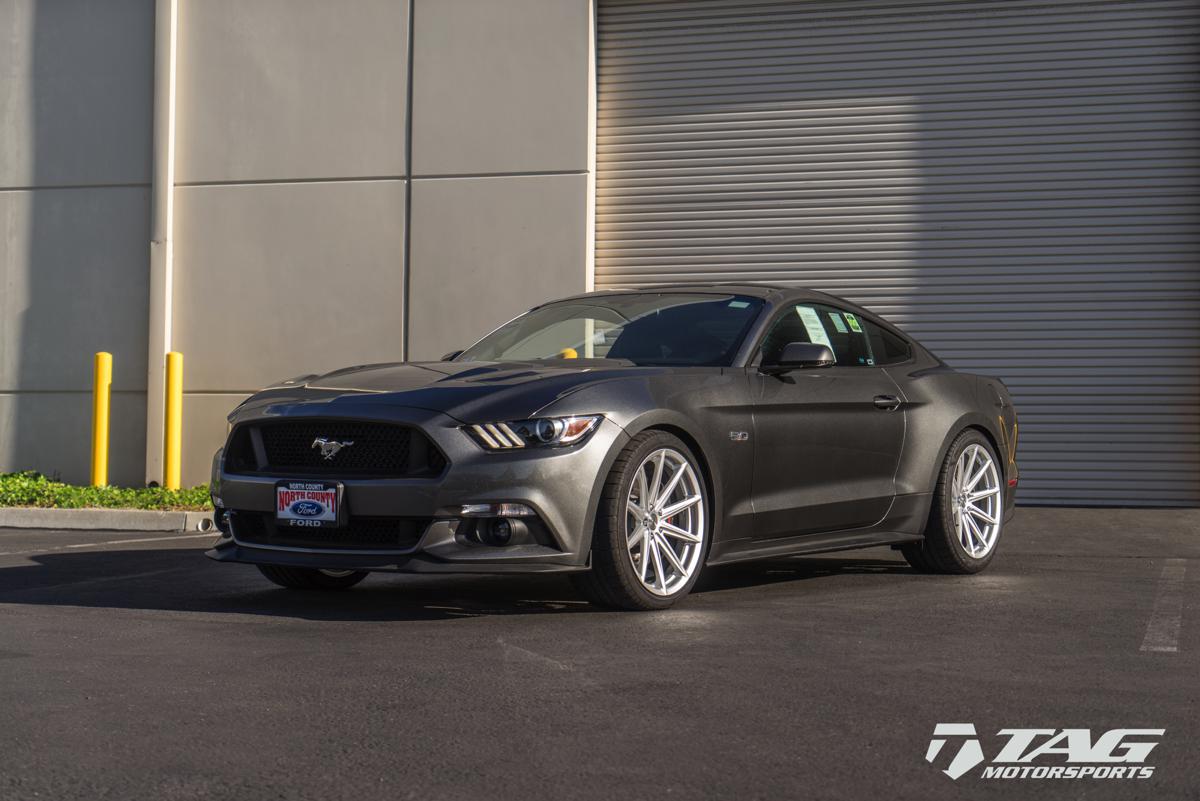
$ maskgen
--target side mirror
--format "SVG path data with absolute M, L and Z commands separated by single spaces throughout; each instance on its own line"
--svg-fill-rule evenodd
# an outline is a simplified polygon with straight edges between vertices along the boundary
M 443 355 L 439 361 L 445 362 L 453 360 L 455 358 L 463 352 L 462 350 L 455 350 Z
M 768 374 L 780 374 L 796 369 L 831 367 L 836 363 L 836 359 L 831 349 L 825 344 L 794 342 L 785 346 L 777 362 L 760 364 L 760 372 Z

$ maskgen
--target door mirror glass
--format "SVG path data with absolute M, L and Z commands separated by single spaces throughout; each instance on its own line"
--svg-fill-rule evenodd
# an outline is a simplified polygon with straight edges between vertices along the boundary
M 785 372 L 796 369 L 830 367 L 836 363 L 834 353 L 827 345 L 808 342 L 791 342 L 784 346 L 778 358 L 770 363 L 765 363 L 760 366 L 760 371 L 771 374 Z

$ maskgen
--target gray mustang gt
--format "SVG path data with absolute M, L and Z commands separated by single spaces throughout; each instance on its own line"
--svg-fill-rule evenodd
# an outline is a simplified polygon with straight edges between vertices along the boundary
M 222 538 L 207 554 L 218 561 L 255 563 L 268 579 L 287 588 L 344 590 L 374 571 L 426 573 L 568 573 L 584 596 L 596 604 L 633 609 L 664 609 L 690 591 L 705 565 L 890 544 L 920 572 L 975 573 L 988 565 L 1012 510 L 1018 478 L 1015 409 L 1001 380 L 957 372 L 887 322 L 850 303 L 822 293 L 766 286 L 708 285 L 591 293 L 541 305 L 500 327 L 469 348 L 429 363 L 367 365 L 291 379 L 253 395 L 230 414 L 230 436 L 213 461 L 212 492 Z

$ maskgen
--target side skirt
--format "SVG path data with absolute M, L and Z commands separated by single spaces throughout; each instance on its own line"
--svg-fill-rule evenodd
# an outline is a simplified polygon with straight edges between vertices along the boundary
M 874 531 L 867 533 L 849 533 L 845 532 L 805 536 L 783 540 L 754 543 L 743 548 L 725 552 L 707 561 L 708 565 L 722 565 L 775 557 L 811 554 L 908 543 L 921 541 L 924 535 L 889 531 Z

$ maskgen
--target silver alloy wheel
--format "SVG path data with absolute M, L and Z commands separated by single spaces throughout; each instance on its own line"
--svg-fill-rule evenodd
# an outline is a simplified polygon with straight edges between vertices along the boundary
M 661 448 L 648 455 L 638 468 L 628 494 L 625 514 L 627 547 L 634 569 L 642 585 L 654 595 L 669 596 L 685 586 L 699 567 L 706 529 L 704 488 L 695 470 L 683 454 L 673 448 Z
M 951 486 L 952 511 L 956 533 L 960 544 L 969 556 L 982 559 L 994 548 L 1000 531 L 1002 514 L 1002 491 L 998 469 L 989 451 L 980 444 L 972 443 L 958 457 Z

